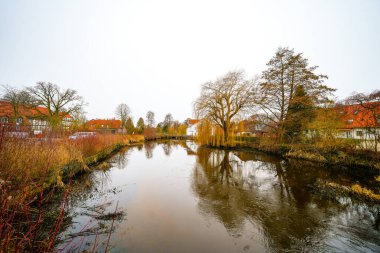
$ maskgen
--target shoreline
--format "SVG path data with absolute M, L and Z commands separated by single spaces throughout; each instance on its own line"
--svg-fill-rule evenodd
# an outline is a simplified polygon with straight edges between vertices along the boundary
M 249 145 L 238 145 L 232 146 L 222 146 L 202 145 L 209 148 L 213 148 L 227 150 L 231 150 L 251 152 L 262 152 L 262 153 L 280 156 L 282 158 L 290 158 L 297 159 L 314 162 L 326 165 L 354 167 L 378 170 L 380 174 L 380 154 L 372 154 L 372 158 L 376 155 L 379 157 L 376 159 L 364 159 L 360 157 L 365 151 L 350 153 L 344 150 L 335 150 L 335 152 L 324 152 L 319 148 L 311 145 L 307 146 L 294 146 L 282 144 L 273 145 L 269 146 Z
M 267 147 L 261 148 L 257 146 L 255 147 L 245 145 L 227 146 L 221 146 L 217 147 L 209 145 L 203 145 L 204 147 L 222 150 L 239 151 L 257 153 L 276 156 L 286 160 L 293 159 L 307 161 L 318 164 L 327 169 L 332 166 L 344 170 L 350 170 L 354 173 L 364 173 L 371 177 L 374 176 L 374 181 L 370 188 L 364 187 L 357 183 L 347 186 L 331 181 L 319 181 L 316 185 L 310 186 L 310 190 L 321 197 L 337 201 L 337 198 L 350 196 L 353 199 L 365 202 L 367 204 L 376 205 L 380 204 L 380 162 L 377 160 L 361 160 L 357 157 L 353 156 L 345 156 L 339 157 L 334 154 L 327 156 L 316 149 L 317 153 L 309 153 L 308 150 L 301 150 L 301 152 L 296 152 L 299 150 L 284 148 L 282 149 L 278 147 L 268 150 Z

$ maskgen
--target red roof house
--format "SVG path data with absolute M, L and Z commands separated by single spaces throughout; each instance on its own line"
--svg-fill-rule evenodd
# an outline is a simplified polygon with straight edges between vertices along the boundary
M 358 104 L 352 105 L 345 105 L 337 107 L 338 112 L 341 116 L 342 123 L 342 127 L 338 128 L 344 133 L 342 137 L 361 139 L 365 138 L 368 139 L 374 139 L 374 132 L 377 131 L 377 135 L 380 135 L 380 107 L 379 102 L 373 102 L 371 103 L 364 104 L 365 107 Z M 372 110 L 365 108 L 366 107 L 372 108 Z
M 6 101 L 0 101 L 0 123 L 5 124 L 9 124 L 14 123 L 17 125 L 22 125 L 31 126 L 33 130 L 39 130 L 44 129 L 48 126 L 47 121 L 47 117 L 49 113 L 47 108 L 39 106 L 35 107 L 32 107 L 24 105 L 19 105 L 18 111 L 19 117 L 15 118 L 14 110 L 12 104 Z M 71 124 L 72 118 L 69 114 L 62 114 L 62 122 L 64 127 L 68 127 Z
M 94 131 L 98 131 L 115 133 L 121 132 L 122 124 L 121 120 L 111 119 L 92 119 L 86 123 L 86 126 L 89 130 Z

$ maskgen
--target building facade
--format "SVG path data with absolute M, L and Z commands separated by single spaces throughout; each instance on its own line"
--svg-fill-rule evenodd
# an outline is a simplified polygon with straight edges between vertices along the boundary
M 31 130 L 36 132 L 46 130 L 50 128 L 48 121 L 48 109 L 44 107 L 30 107 L 19 104 L 17 116 L 15 114 L 12 104 L 8 102 L 4 101 L 0 101 L 0 124 L 4 125 L 15 126 L 15 130 L 20 130 L 22 125 L 25 129 L 29 128 Z M 63 129 L 69 129 L 73 122 L 72 116 L 66 114 L 61 117 L 61 125 Z
M 91 120 L 87 121 L 85 125 L 88 130 L 92 131 L 96 131 L 106 133 L 110 133 L 114 134 L 118 133 L 122 133 L 122 124 L 121 120 L 111 119 L 93 119 Z
M 186 122 L 188 126 L 187 125 L 186 134 L 188 136 L 196 136 L 198 134 L 198 130 L 199 120 L 195 119 L 187 119 L 187 122 Z
M 362 140 L 368 140 L 372 141 L 380 139 L 380 106 L 376 107 L 375 105 L 373 110 L 366 109 L 360 105 L 347 105 L 338 107 L 338 112 L 341 116 L 342 124 L 338 129 L 338 138 L 346 138 Z

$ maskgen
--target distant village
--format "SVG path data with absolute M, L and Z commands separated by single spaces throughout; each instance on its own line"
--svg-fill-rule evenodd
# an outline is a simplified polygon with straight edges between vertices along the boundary
M 47 118 L 48 113 L 47 108 L 39 106 L 35 108 L 21 105 L 19 111 L 19 116 L 15 119 L 12 104 L 6 101 L 0 101 L 0 124 L 3 126 L 12 126 L 13 132 L 23 133 L 23 136 L 34 137 L 43 136 L 44 132 L 51 130 Z M 337 129 L 337 137 L 342 138 L 362 140 L 369 140 L 374 139 L 374 134 L 368 131 L 368 127 L 373 127 L 380 123 L 380 117 L 377 122 L 371 122 L 369 111 L 365 111 L 357 105 L 341 105 L 330 110 L 337 110 L 341 117 Z M 102 133 L 118 134 L 127 133 L 125 127 L 123 127 L 122 120 L 114 118 L 106 119 L 91 119 L 78 125 L 70 114 L 61 115 L 60 127 L 63 131 L 92 131 Z M 270 135 L 271 132 L 269 127 L 255 119 L 255 115 L 251 117 L 237 122 L 234 132 L 236 136 L 262 137 L 260 136 Z M 189 118 L 182 123 L 185 129 L 182 133 L 188 136 L 196 136 L 200 120 Z M 150 128 L 162 132 L 162 127 L 163 123 L 159 123 L 155 126 Z M 128 134 L 144 134 L 136 129 Z M 168 123 L 172 126 L 179 125 L 178 121 L 173 121 Z

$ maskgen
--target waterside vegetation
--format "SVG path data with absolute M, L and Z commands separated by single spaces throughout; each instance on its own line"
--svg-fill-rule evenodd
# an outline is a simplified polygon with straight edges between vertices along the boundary
M 73 141 L 66 139 L 48 139 L 44 140 L 38 139 L 0 138 L 0 173 L 1 177 L 0 184 L 1 193 L 0 198 L 1 209 L 0 214 L 0 252 L 34 250 L 52 251 L 55 245 L 57 235 L 61 228 L 68 194 L 70 190 L 71 181 L 80 173 L 90 172 L 94 167 L 122 148 L 137 143 L 144 142 L 144 137 L 140 135 L 129 136 L 125 135 L 97 135 L 97 136 Z M 61 197 L 56 210 L 45 210 L 46 206 L 56 194 Z M 51 227 L 51 233 L 46 233 L 46 224 L 50 222 L 55 225 Z

